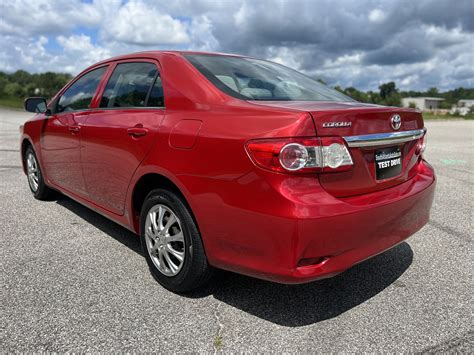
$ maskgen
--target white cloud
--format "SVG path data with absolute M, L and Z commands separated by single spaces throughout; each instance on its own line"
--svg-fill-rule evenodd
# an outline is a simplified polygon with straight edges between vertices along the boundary
M 61 71 L 72 73 L 76 73 L 97 62 L 112 56 L 109 49 L 99 46 L 93 44 L 90 37 L 85 35 L 73 35 L 68 37 L 62 36 L 58 36 L 56 39 L 63 49 L 63 53 L 59 56 L 56 57 L 56 61 L 61 65 Z
M 212 21 L 205 15 L 200 15 L 192 20 L 190 27 L 190 43 L 192 43 L 192 49 L 200 51 L 212 51 L 218 48 L 219 43 L 216 39 L 213 34 L 213 28 Z
M 380 23 L 384 21 L 386 17 L 386 15 L 382 10 L 378 9 L 371 10 L 368 17 L 370 19 L 368 20 L 374 23 Z
M 332 68 L 336 68 L 346 66 L 356 65 L 357 66 L 361 64 L 362 60 L 362 53 L 353 53 L 355 54 L 347 55 L 343 55 L 339 57 L 338 57 L 334 60 L 326 60 L 324 63 L 323 68 L 328 69 Z
M 269 0 L 250 1 L 180 0 L 95 0 L 85 3 L 80 0 L 18 0 L 0 2 L 0 70 L 9 71 L 20 69 L 36 72 L 51 70 L 76 74 L 89 65 L 108 57 L 137 51 L 155 49 L 182 49 L 229 52 L 271 59 L 327 81 L 331 85 L 351 86 L 375 90 L 380 83 L 395 80 L 402 89 L 423 89 L 434 85 L 444 89 L 460 86 L 474 86 L 474 30 L 469 12 L 469 1 L 427 0 L 421 2 L 382 0 L 341 1 L 336 7 L 331 0 L 297 0 L 292 2 Z
M 139 1 L 132 0 L 119 8 L 117 12 L 109 15 L 102 29 L 104 36 L 108 39 L 131 44 L 145 45 L 184 44 L 189 42 L 189 37 L 187 33 L 185 24 L 167 14 L 161 12 L 156 8 Z
M 101 15 L 94 4 L 83 3 L 78 0 L 36 0 L 32 1 L 24 0 L 18 0 L 16 1 L 2 1 L 0 4 L 0 12 L 2 15 L 0 22 L 0 33 L 14 35 L 42 35 L 53 34 L 62 31 L 68 31 L 77 26 L 95 26 L 99 25 L 101 19 Z
M 304 49 L 296 50 L 296 52 L 294 48 L 282 46 L 272 46 L 267 49 L 267 55 L 265 56 L 268 60 L 287 66 L 291 68 L 300 68 L 302 65 L 301 61 L 303 56 L 302 55 L 305 51 Z

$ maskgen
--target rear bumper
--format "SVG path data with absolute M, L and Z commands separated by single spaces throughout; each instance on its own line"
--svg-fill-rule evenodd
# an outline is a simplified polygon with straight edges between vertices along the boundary
M 372 198 L 379 200 L 371 206 L 357 212 L 319 219 L 299 221 L 299 236 L 296 252 L 302 260 L 323 259 L 317 264 L 297 267 L 286 275 L 280 275 L 279 281 L 287 283 L 301 283 L 336 275 L 354 265 L 385 251 L 402 242 L 419 230 L 428 222 L 435 189 L 435 177 L 431 168 L 423 164 L 423 171 L 415 177 L 414 180 L 396 188 L 397 192 L 391 191 L 394 197 L 401 192 L 399 196 L 389 200 L 391 192 L 387 190 L 380 196 Z M 370 202 L 371 198 L 366 196 L 361 198 L 346 199 L 346 204 L 363 204 Z
M 404 183 L 386 190 L 344 199 L 333 197 L 312 180 L 293 180 L 290 187 L 286 181 L 272 182 L 274 189 L 281 197 L 280 201 L 270 197 L 267 207 L 265 201 L 261 200 L 260 208 L 269 208 L 271 214 L 243 212 L 234 208 L 228 212 L 223 206 L 216 212 L 216 217 L 225 222 L 227 217 L 232 215 L 232 219 L 227 222 L 236 226 L 226 233 L 223 239 L 206 238 L 206 249 L 210 263 L 217 267 L 276 282 L 291 284 L 304 283 L 333 276 L 402 242 L 420 229 L 428 222 L 435 189 L 435 177 L 433 169 L 426 162 L 422 161 L 418 165 L 418 172 L 415 177 Z M 251 231 L 241 226 L 257 225 L 261 226 L 257 230 Z M 264 194 L 269 195 L 268 189 Z
M 423 162 L 419 166 L 419 174 L 413 179 L 397 187 L 376 193 L 345 199 L 342 202 L 352 207 L 364 207 L 357 211 L 345 212 L 329 217 L 299 220 L 297 242 L 294 250 L 297 257 L 297 267 L 285 273 L 270 277 L 275 281 L 285 283 L 303 283 L 333 276 L 363 261 L 387 250 L 402 242 L 419 230 L 428 222 L 435 189 L 435 178 L 434 173 L 430 166 Z M 298 266 L 310 263 L 313 259 L 319 263 L 312 265 Z

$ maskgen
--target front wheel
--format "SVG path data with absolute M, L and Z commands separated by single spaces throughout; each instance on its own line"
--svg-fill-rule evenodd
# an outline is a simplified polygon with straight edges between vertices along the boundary
M 25 158 L 27 176 L 30 189 L 33 195 L 37 199 L 42 200 L 46 200 L 51 199 L 54 195 L 54 191 L 52 190 L 45 184 L 44 179 L 38 160 L 34 151 L 30 146 L 26 150 L 24 160 Z
M 170 191 L 162 189 L 150 191 L 143 206 L 140 218 L 141 224 L 141 240 L 143 252 L 152 273 L 160 284 L 173 292 L 185 292 L 196 288 L 207 282 L 211 274 L 211 268 L 208 264 L 200 234 L 188 208 L 178 195 Z

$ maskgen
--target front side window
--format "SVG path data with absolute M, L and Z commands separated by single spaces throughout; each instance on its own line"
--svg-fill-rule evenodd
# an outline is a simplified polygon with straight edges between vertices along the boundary
M 222 91 L 234 97 L 245 100 L 304 101 L 355 101 L 350 98 L 296 71 L 281 65 L 267 61 L 248 58 L 217 55 L 194 55 L 184 55 L 206 78 Z
M 73 111 L 78 110 L 88 109 L 92 99 L 94 97 L 96 90 L 107 67 L 101 67 L 85 74 L 72 84 L 63 94 L 60 98 L 57 107 L 57 112 Z
M 101 100 L 100 107 L 107 108 L 132 107 L 145 107 L 148 94 L 153 84 L 158 73 L 156 65 L 152 63 L 142 62 L 136 62 L 134 63 L 122 63 L 117 65 L 106 87 Z

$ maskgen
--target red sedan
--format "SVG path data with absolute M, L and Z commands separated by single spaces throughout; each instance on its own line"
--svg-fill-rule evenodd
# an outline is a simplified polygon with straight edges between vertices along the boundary
M 100 62 L 83 71 L 47 103 L 43 98 L 28 98 L 24 108 L 37 114 L 23 126 L 21 141 L 22 162 L 33 196 L 45 200 L 58 191 L 140 235 L 145 257 L 152 272 L 164 287 L 178 293 L 203 285 L 216 267 L 282 283 L 303 283 L 334 275 L 403 241 L 427 223 L 435 189 L 434 169 L 423 159 L 426 132 L 421 114 L 417 110 L 361 104 L 295 71 L 272 62 L 239 56 L 190 52 L 169 52 L 151 51 L 122 56 Z

